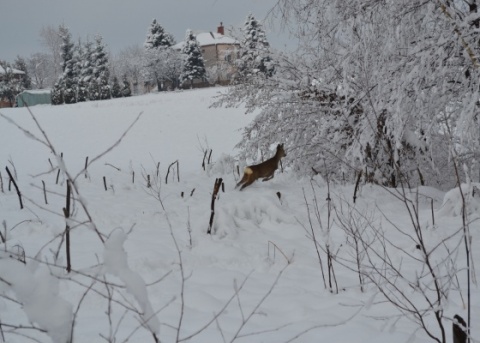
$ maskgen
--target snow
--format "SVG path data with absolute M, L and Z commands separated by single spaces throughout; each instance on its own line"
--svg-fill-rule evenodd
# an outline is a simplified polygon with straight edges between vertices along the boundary
M 20 70 L 13 68 L 8 67 L 7 70 L 12 73 L 15 74 L 24 74 L 24 72 Z M 0 65 L 0 74 L 6 74 L 6 72 L 5 68 Z
M 140 306 L 140 313 L 142 318 L 141 322 L 154 334 L 158 334 L 160 329 L 159 321 L 152 308 L 148 296 L 145 282 L 139 274 L 131 270 L 128 264 L 127 258 L 127 254 L 124 249 L 123 245 L 128 236 L 122 231 L 124 230 L 119 229 L 112 232 L 109 238 L 105 243 L 104 264 L 105 272 L 115 275 L 125 284 L 127 291 L 133 295 Z
M 240 43 L 236 40 L 230 37 L 214 32 L 196 32 L 195 35 L 200 47 L 223 44 L 230 45 L 239 45 Z M 177 50 L 182 50 L 186 42 L 182 41 L 174 45 L 173 48 Z
M 394 225 L 412 235 L 413 227 L 406 207 L 390 190 L 370 185 L 362 185 L 353 204 L 354 185 L 328 184 L 318 175 L 313 180 L 298 178 L 291 170 L 277 171 L 269 182 L 258 181 L 241 192 L 234 189 L 239 177 L 236 145 L 242 138 L 243 128 L 250 123 L 258 112 L 246 114 L 244 108 L 209 108 L 214 98 L 223 88 L 210 88 L 56 106 L 38 106 L 32 110 L 60 158 L 31 135 L 45 141 L 26 108 L 1 109 L 0 113 L 29 131 L 27 135 L 0 117 L 0 161 L 17 175 L 17 181 L 26 207 L 20 211 L 16 191 L 8 189 L 6 173 L 2 172 L 4 193 L 0 193 L 1 230 L 8 240 L 0 245 L 0 321 L 6 341 L 16 343 L 29 341 L 26 337 L 13 333 L 6 323 L 38 328 L 15 330 L 41 342 L 66 342 L 74 323 L 74 342 L 103 342 L 107 341 L 153 342 L 152 333 L 162 342 L 174 342 L 191 337 L 190 342 L 372 342 L 426 342 L 429 337 L 384 300 L 371 283 L 360 291 L 357 274 L 334 261 L 339 293 L 325 289 L 315 246 L 312 240 L 306 201 L 322 249 L 326 242 L 346 259 L 353 253 L 340 228 L 339 218 L 353 220 L 367 228 L 381 227 L 389 238 L 413 256 L 421 256 L 411 239 L 395 229 Z M 456 188 L 446 193 L 429 187 L 422 187 L 408 192 L 408 198 L 419 204 L 419 219 L 430 247 L 462 227 L 460 192 Z M 480 222 L 477 183 L 461 186 L 467 196 L 473 261 L 479 261 Z M 74 177 L 79 194 L 74 194 L 71 217 L 66 223 L 62 210 L 65 206 L 66 182 L 62 172 L 57 183 L 57 165 Z M 466 319 L 466 310 L 459 292 L 451 291 L 444 310 L 448 319 L 458 314 Z M 214 181 L 223 178 L 225 188 L 216 199 L 212 235 L 207 235 Z M 67 223 L 71 228 L 72 273 L 66 273 L 65 243 L 61 237 Z M 391 253 L 392 260 L 401 260 L 406 275 L 417 273 L 417 262 L 406 258 L 395 248 Z M 479 289 L 472 286 L 472 319 L 480 315 Z M 9 256 L 18 243 L 26 252 L 26 265 Z M 333 203 L 342 216 L 332 215 L 329 231 L 327 190 Z M 459 271 L 465 267 L 465 254 L 461 251 L 455 256 Z M 458 275 L 463 298 L 466 293 L 465 272 L 461 270 Z M 420 306 L 424 300 L 409 287 L 405 289 Z M 212 149 L 211 163 L 202 168 L 203 156 Z M 480 330 L 473 319 L 472 338 L 479 340 Z M 445 320 L 446 336 L 451 338 L 451 322 Z M 42 181 L 46 184 L 48 204 L 44 200 Z M 428 316 L 428 326 L 435 327 L 434 316 Z M 318 204 L 320 223 L 315 215 L 315 198 Z M 138 116 L 136 124 L 120 139 Z M 432 226 L 432 203 L 436 221 Z M 87 156 L 90 164 L 83 170 Z M 148 176 L 152 187 L 146 188 Z M 102 241 L 94 230 L 101 232 Z M 478 275 L 478 264 L 473 265 Z

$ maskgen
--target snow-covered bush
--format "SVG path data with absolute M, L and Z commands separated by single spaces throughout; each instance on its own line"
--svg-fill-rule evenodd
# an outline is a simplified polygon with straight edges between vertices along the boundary
M 243 101 L 249 109 L 261 108 L 260 116 L 245 130 L 245 138 L 240 145 L 249 156 L 265 150 L 273 142 L 283 141 L 290 153 L 285 162 L 301 174 L 313 173 L 312 168 L 351 180 L 361 171 L 366 180 L 395 187 L 401 183 L 441 185 L 446 188 L 452 187 L 455 180 L 450 157 L 464 161 L 472 168 L 479 151 L 479 132 L 476 116 L 478 110 L 479 68 L 474 52 L 478 35 L 476 26 L 466 19 L 475 11 L 450 1 L 443 9 L 438 3 L 415 1 L 397 1 L 378 6 L 367 0 L 350 5 L 342 1 L 317 0 L 307 4 L 281 1 L 277 7 L 284 19 L 285 25 L 298 40 L 298 50 L 293 53 L 278 53 L 275 57 L 275 74 L 270 77 L 257 77 L 235 86 L 220 102 L 231 106 Z M 460 30 L 455 34 L 451 34 L 453 26 Z

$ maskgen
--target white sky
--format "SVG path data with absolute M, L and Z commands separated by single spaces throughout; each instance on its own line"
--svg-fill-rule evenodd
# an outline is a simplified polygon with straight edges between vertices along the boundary
M 86 0 L 0 0 L 0 60 L 13 62 L 16 56 L 28 57 L 35 52 L 45 51 L 40 42 L 39 32 L 43 26 L 52 25 L 56 27 L 63 23 L 69 28 L 74 40 L 91 38 L 96 34 L 101 34 L 110 51 L 115 54 L 121 49 L 138 43 L 142 45 L 145 41 L 147 30 L 154 18 L 169 32 L 173 34 L 177 42 L 183 40 L 187 29 L 213 31 L 223 22 L 227 33 L 229 27 L 242 27 L 249 12 L 262 21 L 278 0 Z M 267 37 L 273 47 L 280 48 L 286 44 L 285 34 L 278 34 L 278 26 L 273 31 L 266 25 Z

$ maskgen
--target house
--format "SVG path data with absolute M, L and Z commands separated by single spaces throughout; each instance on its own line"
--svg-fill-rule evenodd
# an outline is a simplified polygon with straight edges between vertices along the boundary
M 18 80 L 22 80 L 21 79 L 25 73 L 23 71 L 8 67 L 5 69 L 0 63 L 0 81 L 3 81 L 7 72 L 11 73 L 13 78 L 14 78 Z
M 205 62 L 205 66 L 210 75 L 210 82 L 222 84 L 229 84 L 235 70 L 234 62 L 238 57 L 238 52 L 241 44 L 233 38 L 225 36 L 223 23 L 220 23 L 216 32 L 194 32 L 199 43 Z M 174 49 L 181 50 L 186 42 L 181 42 L 173 46 Z
M 25 74 L 23 71 L 15 69 L 10 67 L 6 67 L 6 70 L 0 63 L 0 82 L 4 81 L 6 78 L 9 73 L 9 77 L 13 78 L 15 80 L 20 81 Z M 0 94 L 0 108 L 8 107 L 12 107 L 14 104 L 13 97 L 10 99 Z

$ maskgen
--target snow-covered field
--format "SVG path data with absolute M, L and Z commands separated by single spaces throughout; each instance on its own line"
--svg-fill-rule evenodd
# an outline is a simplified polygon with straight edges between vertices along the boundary
M 195 342 L 423 342 L 431 340 L 416 324 L 406 319 L 368 283 L 361 290 L 357 273 L 343 266 L 345 259 L 353 262 L 351 243 L 340 228 L 340 219 L 353 212 L 363 225 L 381 227 L 398 248 L 388 252 L 393 261 L 398 262 L 406 276 L 417 273 L 417 262 L 407 257 L 420 254 L 410 237 L 415 232 L 405 205 L 387 190 L 372 185 L 362 185 L 354 209 L 348 210 L 347 202 L 353 206 L 354 186 L 331 181 L 331 231 L 328 236 L 329 217 L 326 182 L 319 175 L 312 180 L 278 170 L 273 180 L 254 184 L 241 192 L 233 189 L 238 178 L 235 167 L 245 161 L 235 161 L 235 146 L 241 139 L 242 128 L 252 120 L 254 114 L 245 114 L 242 108 L 208 108 L 220 88 L 200 90 L 155 94 L 115 100 L 59 106 L 38 106 L 30 108 L 58 154 L 63 153 L 63 160 L 55 157 L 44 143 L 44 138 L 26 109 L 1 109 L 0 114 L 11 119 L 28 132 L 23 132 L 4 118 L 0 118 L 0 158 L 4 192 L 0 194 L 1 231 L 7 243 L 0 243 L 0 342 L 54 341 L 65 342 L 73 332 L 74 342 L 154 342 L 153 331 L 160 342 L 190 341 Z M 433 245 L 462 227 L 461 202 L 457 189 L 449 192 L 444 206 L 444 192 L 424 187 L 419 190 L 419 217 L 427 246 Z M 459 272 L 444 303 L 446 336 L 451 341 L 451 319 L 456 313 L 466 318 L 466 260 L 461 238 L 445 245 L 461 247 L 448 261 L 454 261 Z M 341 260 L 333 262 L 339 293 L 325 289 L 318 257 L 313 241 L 307 208 L 321 249 L 330 241 L 330 248 Z M 473 267 L 479 273 L 480 249 L 479 201 L 474 197 L 469 200 L 469 216 L 472 241 Z M 66 222 L 62 210 L 66 205 L 66 179 L 63 173 L 57 178 L 58 166 L 75 178 L 79 194 L 74 193 L 71 218 Z M 472 285 L 472 337 L 479 341 L 480 290 Z M 212 235 L 207 234 L 214 181 L 221 176 L 225 186 L 216 201 Z M 67 223 L 71 228 L 71 273 L 65 272 L 66 258 L 63 234 Z M 13 184 L 10 190 L 5 166 L 15 175 L 25 206 L 21 209 Z M 398 280 L 399 289 L 420 305 L 423 301 L 412 286 Z M 26 252 L 26 265 L 10 257 L 20 248 Z M 429 315 L 425 324 L 437 334 L 434 316 Z M 203 169 L 204 152 L 212 149 L 211 162 Z M 328 273 L 325 252 L 320 249 L 324 272 Z M 123 134 L 139 115 L 139 119 L 122 139 Z M 90 164 L 86 173 L 82 171 L 87 157 Z M 442 260 L 442 253 L 434 253 L 436 261 Z M 433 226 L 431 206 L 433 200 L 435 222 Z M 321 225 L 314 214 L 318 207 Z M 47 204 L 44 197 L 43 182 L 47 191 Z M 85 224 L 89 216 L 94 222 Z

